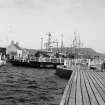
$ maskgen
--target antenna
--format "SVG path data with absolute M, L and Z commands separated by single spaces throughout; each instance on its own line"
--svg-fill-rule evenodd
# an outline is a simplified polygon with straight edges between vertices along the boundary
M 41 51 L 43 48 L 43 38 L 41 38 Z
M 65 35 L 61 34 L 61 52 L 62 52 L 64 45 L 63 40 L 63 36 Z
M 57 38 L 54 42 L 53 40 L 52 43 L 56 43 L 57 50 L 58 50 L 58 46 L 59 42 L 58 43 Z
M 48 41 L 46 47 L 47 45 L 47 50 L 50 51 L 51 51 L 51 33 L 50 32 L 46 35 L 48 35 Z

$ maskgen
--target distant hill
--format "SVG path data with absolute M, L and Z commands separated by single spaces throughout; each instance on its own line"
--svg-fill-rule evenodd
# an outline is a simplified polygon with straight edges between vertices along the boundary
M 92 57 L 97 56 L 99 56 L 101 58 L 105 58 L 105 54 L 97 52 L 93 49 L 91 48 L 80 48 L 79 52 L 80 50 L 80 54 L 87 56 L 87 55 Z M 66 47 L 65 46 L 62 50 L 64 52 L 70 53 L 72 50 L 72 48 Z M 57 51 L 57 48 L 53 48 L 52 51 L 55 52 Z M 59 51 L 61 51 L 61 49 L 62 48 L 58 48 Z
M 97 52 L 93 49 L 91 48 L 81 48 L 81 53 L 82 53 L 86 55 L 87 54 L 91 56 L 91 57 L 95 56 L 99 56 L 101 58 L 105 58 L 105 54 Z
M 105 54 L 97 52 L 93 49 L 91 48 L 80 48 L 79 52 L 80 50 L 80 54 L 84 55 L 85 56 L 91 56 L 89 57 L 99 56 L 101 58 L 105 58 Z M 70 53 L 71 53 L 72 49 L 73 48 L 68 47 L 64 47 L 62 50 L 62 52 L 67 53 L 65 52 Z M 39 50 L 31 49 L 27 49 L 30 53 L 31 55 L 35 55 L 35 53 Z M 52 51 L 55 52 L 58 50 L 61 51 L 61 48 L 56 49 L 58 48 L 52 48 Z

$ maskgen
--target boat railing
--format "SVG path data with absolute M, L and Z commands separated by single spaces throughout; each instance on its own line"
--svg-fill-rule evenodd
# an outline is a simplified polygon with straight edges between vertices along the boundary
M 20 57 L 14 56 L 14 60 L 23 61 L 23 62 L 26 61 L 33 61 L 40 62 L 44 62 L 57 63 L 64 64 L 64 61 L 69 59 L 67 58 L 54 58 L 40 57 L 28 57 L 30 58 L 26 57 Z

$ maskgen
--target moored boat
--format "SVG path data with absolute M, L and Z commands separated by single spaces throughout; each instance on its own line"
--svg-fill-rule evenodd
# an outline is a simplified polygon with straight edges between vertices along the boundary
M 4 58 L 5 59 L 1 59 L 3 58 L 1 54 L 0 57 L 0 66 L 6 65 L 6 59 Z
M 6 64 L 6 61 L 4 60 L 0 60 L 0 66 L 2 66 Z
M 57 75 L 62 78 L 67 79 L 69 79 L 71 75 L 73 70 L 71 69 L 73 68 L 67 68 L 67 67 L 63 65 L 59 65 L 58 67 L 57 65 L 56 74 Z

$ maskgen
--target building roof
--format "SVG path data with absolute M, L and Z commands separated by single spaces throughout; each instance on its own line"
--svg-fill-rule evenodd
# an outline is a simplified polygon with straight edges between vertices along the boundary
M 14 44 L 14 45 L 18 50 L 22 50 L 22 49 L 18 44 Z
M 21 50 L 23 49 L 19 46 L 18 42 L 15 43 L 14 41 L 11 41 L 11 43 L 7 48 L 15 47 L 16 49 Z

